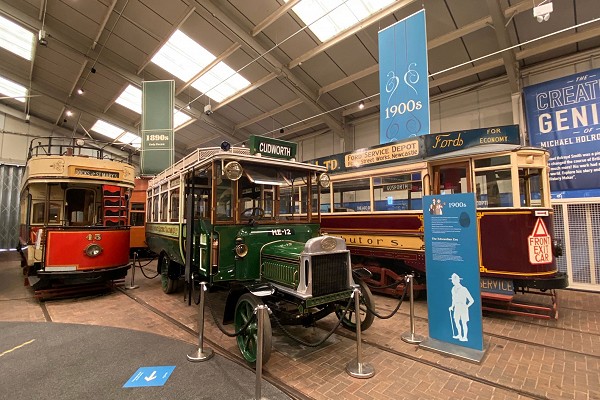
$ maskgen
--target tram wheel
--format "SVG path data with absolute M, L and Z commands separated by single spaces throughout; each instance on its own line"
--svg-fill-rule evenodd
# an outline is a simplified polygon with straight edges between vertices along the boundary
M 259 326 L 257 317 L 253 320 L 245 331 L 239 334 L 236 338 L 240 351 L 245 360 L 254 367 L 256 363 L 258 340 L 258 332 Z M 244 326 L 254 315 L 254 310 L 260 305 L 264 304 L 259 298 L 249 293 L 241 295 L 236 305 L 234 320 L 234 324 L 236 332 Z M 267 363 L 271 355 L 272 339 L 272 331 L 270 319 L 268 317 L 264 319 L 262 361 L 263 365 Z
M 335 312 L 338 318 L 342 318 L 341 324 L 348 330 L 355 331 L 356 327 L 357 318 L 359 318 L 361 322 L 361 331 L 367 330 L 372 324 L 374 320 L 374 316 L 368 309 L 375 310 L 375 302 L 372 294 L 366 283 L 361 280 L 357 280 L 360 287 L 361 293 L 359 312 L 355 312 L 355 304 L 353 298 L 347 313 L 345 306 L 337 305 Z
M 160 259 L 161 270 L 161 279 L 162 289 L 164 293 L 169 294 L 175 292 L 178 286 L 177 281 L 169 276 L 169 268 L 171 265 L 171 261 L 167 255 L 163 254 Z

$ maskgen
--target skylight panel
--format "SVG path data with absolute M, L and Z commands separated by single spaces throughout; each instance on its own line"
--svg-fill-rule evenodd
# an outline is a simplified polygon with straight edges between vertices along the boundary
M 92 126 L 91 130 L 101 134 L 108 137 L 113 140 L 117 138 L 122 135 L 125 131 L 122 129 L 105 121 L 101 120 L 97 120 L 95 124 Z
M 0 46 L 27 60 L 31 60 L 34 43 L 34 34 L 28 30 L 13 22 L 1 16 L 0 17 Z
M 0 76 L 0 94 L 7 96 L 16 100 L 24 103 L 28 94 L 28 90 L 24 87 L 18 84 L 4 78 Z
M 174 110 L 174 129 L 176 129 L 181 126 L 185 124 L 192 119 L 189 115 L 181 111 L 177 112 L 177 110 Z
M 220 102 L 245 88 L 251 83 L 224 63 L 220 62 L 209 71 L 194 82 L 192 86 L 215 101 Z
M 142 109 L 142 91 L 132 85 L 128 85 L 127 87 L 116 100 L 115 102 L 141 115 Z
M 168 41 L 152 59 L 153 62 L 173 75 L 185 82 L 187 82 L 216 58 L 216 57 L 178 29 Z
M 125 144 L 129 145 L 135 148 L 140 148 L 141 146 L 141 139 L 142 138 L 137 135 L 130 132 L 125 132 L 125 134 L 118 139 L 119 142 Z
M 320 41 L 324 42 L 336 35 L 340 32 L 354 25 L 395 1 L 396 0 L 349 0 L 344 3 L 344 0 L 302 0 L 295 6 L 292 9 L 317 37 Z

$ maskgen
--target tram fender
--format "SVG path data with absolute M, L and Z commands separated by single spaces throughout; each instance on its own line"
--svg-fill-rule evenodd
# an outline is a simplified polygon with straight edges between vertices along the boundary
M 252 283 L 236 286 L 230 289 L 226 301 L 223 319 L 223 324 L 229 324 L 233 322 L 235 309 L 238 299 L 244 294 L 249 292 L 258 297 L 270 296 L 274 293 L 275 289 L 271 284 L 262 282 L 252 282 Z

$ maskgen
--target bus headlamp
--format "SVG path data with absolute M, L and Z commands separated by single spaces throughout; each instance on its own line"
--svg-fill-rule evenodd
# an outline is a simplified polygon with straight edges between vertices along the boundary
M 242 167 L 239 162 L 235 161 L 230 161 L 224 166 L 223 171 L 226 177 L 231 180 L 233 181 L 237 181 L 241 176 L 243 171 Z
M 330 177 L 327 173 L 324 173 L 320 174 L 318 179 L 319 183 L 320 186 L 324 188 L 328 188 L 330 183 Z
M 103 249 L 100 245 L 96 244 L 89 244 L 84 251 L 87 256 L 92 257 L 96 257 L 102 253 Z
M 235 245 L 235 251 L 237 256 L 241 258 L 245 257 L 248 253 L 249 250 L 247 245 L 243 243 L 242 243 Z

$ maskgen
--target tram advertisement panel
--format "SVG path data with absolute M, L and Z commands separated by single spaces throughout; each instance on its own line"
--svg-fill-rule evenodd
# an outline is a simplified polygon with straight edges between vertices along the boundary
M 531 86 L 524 87 L 527 123 L 531 144 L 549 149 L 551 156 L 549 163 L 550 167 L 550 183 L 552 191 L 600 189 L 597 176 L 600 171 L 600 123 L 599 116 L 600 100 L 600 68 Z
M 483 338 L 479 267 L 479 259 L 475 197 L 474 193 L 463 193 L 459 194 L 424 196 L 423 209 L 425 233 L 425 252 L 427 283 L 429 326 L 429 337 L 440 341 L 481 351 L 483 350 Z
M 380 31 L 378 36 L 379 44 L 379 71 L 381 108 L 380 119 L 380 144 L 381 144 L 430 133 L 429 114 L 429 97 L 425 16 L 425 9 L 414 14 Z

